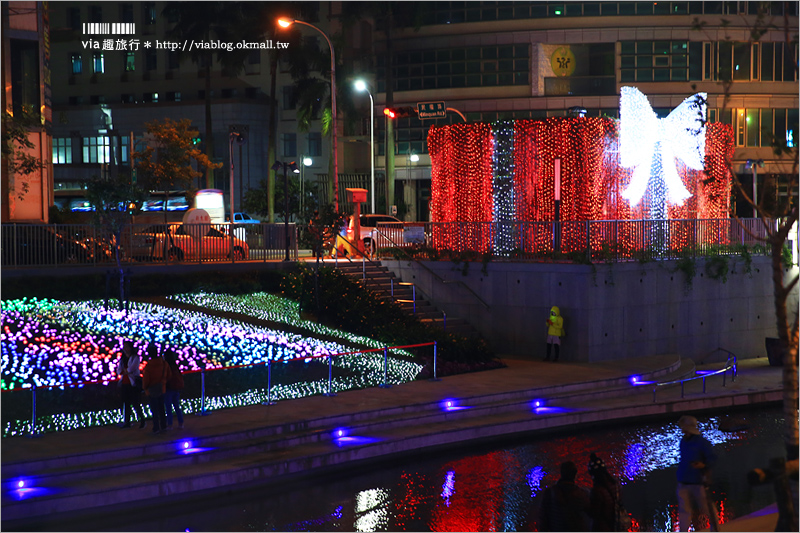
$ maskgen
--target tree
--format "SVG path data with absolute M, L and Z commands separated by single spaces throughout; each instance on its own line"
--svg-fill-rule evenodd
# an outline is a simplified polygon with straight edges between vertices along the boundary
M 197 134 L 196 130 L 191 129 L 191 122 L 188 118 L 175 121 L 167 117 L 162 121 L 156 120 L 146 123 L 147 145 L 143 150 L 133 152 L 138 183 L 148 190 L 162 190 L 166 192 L 165 207 L 169 198 L 169 191 L 174 190 L 191 189 L 194 179 L 203 174 L 192 166 L 192 162 L 198 167 L 219 168 L 221 164 L 215 164 L 193 144 L 192 140 Z M 164 214 L 166 223 L 167 210 L 165 209 Z
M 790 169 L 785 198 L 764 194 L 756 201 L 741 181 L 729 162 L 729 171 L 738 195 L 748 204 L 756 210 L 766 237 L 763 239 L 770 249 L 773 287 L 773 296 L 778 336 L 783 353 L 783 377 L 785 429 L 784 435 L 788 461 L 794 462 L 795 470 L 798 458 L 798 327 L 800 323 L 800 316 L 796 310 L 793 318 L 786 309 L 789 297 L 798 284 L 798 273 L 788 274 L 792 259 L 786 260 L 786 251 L 789 234 L 798 221 L 798 146 L 787 146 L 786 138 L 774 138 L 771 142 L 775 156 Z M 769 16 L 770 2 L 761 2 L 754 24 L 750 28 L 750 47 L 770 31 L 783 29 L 785 47 L 796 52 L 798 41 L 797 29 L 789 26 L 788 15 L 784 14 L 782 27 Z M 787 494 L 778 493 L 779 517 L 778 530 L 797 531 L 796 499 Z M 717 74 L 723 97 L 723 114 L 730 102 L 733 84 L 733 73 L 727 65 L 718 69 Z M 766 190 L 774 190 L 778 187 L 777 178 L 773 175 L 767 177 Z M 695 19 L 693 23 L 694 30 L 703 30 L 706 22 Z M 792 62 L 797 76 L 798 63 L 796 56 Z M 723 28 L 729 27 L 730 23 L 722 19 Z M 724 43 L 731 43 L 730 37 L 726 35 Z M 758 238 L 743 225 L 743 230 Z M 732 216 L 737 218 L 734 206 Z
M 27 151 L 35 149 L 35 145 L 29 140 L 28 132 L 36 128 L 41 128 L 41 120 L 31 109 L 23 108 L 22 112 L 14 115 L 5 109 L 2 118 L 2 155 L 4 160 L 8 165 L 7 169 L 9 176 L 13 174 L 23 177 L 19 181 L 19 186 L 15 181 L 10 192 L 16 195 L 19 200 L 23 200 L 29 189 L 29 184 L 25 177 L 43 168 L 42 160 L 32 155 Z
M 87 199 L 94 208 L 93 218 L 96 224 L 110 233 L 119 277 L 119 300 L 121 309 L 126 298 L 124 287 L 125 286 L 124 271 L 121 264 L 120 247 L 123 230 L 127 224 L 131 223 L 131 218 L 138 210 L 147 196 L 147 192 L 132 182 L 129 176 L 120 174 L 108 179 L 95 179 L 86 183 L 86 193 Z
M 289 214 L 290 220 L 294 219 L 298 222 L 305 223 L 313 218 L 313 213 L 320 209 L 317 183 L 306 183 L 302 192 L 303 199 L 301 212 L 300 199 L 301 195 L 300 186 L 300 177 L 291 174 L 288 178 L 289 184 Z M 269 202 L 267 188 L 267 180 L 263 179 L 259 181 L 259 187 L 249 189 L 244 193 L 243 206 L 245 210 L 263 217 L 268 216 Z M 282 213 L 284 204 L 283 179 L 277 179 L 275 190 L 275 201 Z

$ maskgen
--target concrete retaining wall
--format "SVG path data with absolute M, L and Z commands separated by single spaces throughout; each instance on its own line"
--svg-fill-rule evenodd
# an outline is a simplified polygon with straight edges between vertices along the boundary
M 405 281 L 414 282 L 422 294 L 450 317 L 464 318 L 480 331 L 496 352 L 542 358 L 546 342 L 546 320 L 551 306 L 558 305 L 565 320 L 566 337 L 562 343 L 562 356 L 568 360 L 591 362 L 672 353 L 699 360 L 721 346 L 744 358 L 765 356 L 764 338 L 776 335 L 770 261 L 768 257 L 753 257 L 752 274 L 745 274 L 743 261 L 739 257 L 725 283 L 707 276 L 703 259 L 696 260 L 696 273 L 690 288 L 675 261 L 604 264 L 593 266 L 575 264 L 490 262 L 484 275 L 480 263 L 471 263 L 466 276 L 449 261 L 425 262 L 426 266 L 447 282 L 442 282 L 414 262 L 389 260 L 382 263 Z M 796 289 L 788 311 L 797 311 Z M 488 304 L 488 310 L 477 298 Z

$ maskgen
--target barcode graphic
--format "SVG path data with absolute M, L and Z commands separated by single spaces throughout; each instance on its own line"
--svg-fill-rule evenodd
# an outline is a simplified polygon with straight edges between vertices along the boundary
M 83 34 L 135 34 L 135 23 L 83 23 Z

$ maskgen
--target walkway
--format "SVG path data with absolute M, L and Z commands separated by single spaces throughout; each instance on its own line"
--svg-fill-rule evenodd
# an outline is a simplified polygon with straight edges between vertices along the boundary
M 318 396 L 213 412 L 207 417 L 187 415 L 186 428 L 152 436 L 148 430 L 96 427 L 32 438 L 7 438 L 2 440 L 2 529 L 34 525 L 46 529 L 58 529 L 58 518 L 85 511 L 100 512 L 121 505 L 141 505 L 154 498 L 190 496 L 198 491 L 280 482 L 290 477 L 322 473 L 352 464 L 455 445 L 460 442 L 496 439 L 513 433 L 557 431 L 568 426 L 629 418 L 664 416 L 675 420 L 683 413 L 781 401 L 781 369 L 769 367 L 765 358 L 742 361 L 735 383 L 728 377 L 723 388 L 721 376 L 709 377 L 705 395 L 698 381 L 687 387 L 681 400 L 679 386 L 658 392 L 655 403 L 651 386 L 632 387 L 627 379 L 634 374 L 646 379 L 670 380 L 694 370 L 694 364 L 674 356 L 655 356 L 607 363 L 552 363 L 506 359 L 507 368 L 448 377 L 438 381 L 417 381 L 393 387 L 341 392 L 335 397 Z M 15 499 L 6 487 L 20 476 L 33 476 L 34 489 L 24 499 Z M 451 399 L 467 409 L 446 411 L 440 407 L 443 399 Z M 347 427 L 349 440 L 335 440 L 334 429 Z M 545 407 L 537 410 L 531 406 L 534 399 L 546 400 Z M 184 442 L 190 442 L 191 453 L 178 453 Z

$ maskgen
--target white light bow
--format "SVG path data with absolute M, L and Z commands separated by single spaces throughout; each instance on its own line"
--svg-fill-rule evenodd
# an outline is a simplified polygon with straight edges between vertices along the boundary
M 660 161 L 669 202 L 680 206 L 691 194 L 684 186 L 676 168 L 675 157 L 680 158 L 690 169 L 703 170 L 706 112 L 706 93 L 698 93 L 686 99 L 664 119 L 659 119 L 653 110 L 644 94 L 634 87 L 621 87 L 620 108 L 620 159 L 622 167 L 634 169 L 630 184 L 621 195 L 632 205 L 636 205 L 645 193 L 656 153 L 656 146 L 660 143 Z

